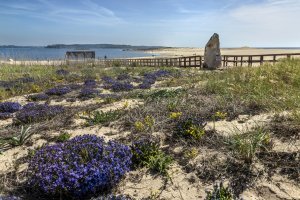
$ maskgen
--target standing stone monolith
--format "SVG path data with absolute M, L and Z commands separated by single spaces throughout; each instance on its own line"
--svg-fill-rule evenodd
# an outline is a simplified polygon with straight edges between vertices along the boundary
M 216 33 L 215 32 L 206 45 L 205 49 L 204 58 L 203 68 L 210 69 L 217 69 L 219 66 L 220 68 L 222 63 L 220 47 L 219 35 Z

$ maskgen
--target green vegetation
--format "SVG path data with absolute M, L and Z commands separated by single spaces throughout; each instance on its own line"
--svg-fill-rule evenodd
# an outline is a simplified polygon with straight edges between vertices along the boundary
M 21 126 L 21 129 L 18 135 L 16 136 L 4 138 L 0 139 L 0 146 L 2 147 L 6 145 L 7 144 L 14 147 L 15 146 L 21 146 L 25 144 L 30 138 L 34 133 L 35 132 L 30 132 L 31 127 L 29 125 L 26 129 L 24 126 Z
M 104 125 L 105 126 L 109 125 L 109 123 L 114 121 L 121 117 L 122 113 L 123 112 L 119 110 L 115 110 L 113 111 L 111 110 L 107 112 L 99 111 L 97 111 L 89 113 L 88 117 L 81 117 L 81 118 L 86 120 L 88 126 L 92 126 L 98 124 Z
M 137 167 L 141 166 L 142 167 L 146 167 L 150 169 L 163 175 L 168 175 L 167 171 L 172 163 L 173 163 L 173 159 L 172 157 L 167 155 L 162 151 L 159 148 L 159 143 L 156 141 L 152 140 L 148 138 L 149 139 L 139 140 L 134 142 L 132 146 L 133 160 L 133 164 Z
M 56 137 L 55 136 L 55 141 L 58 142 L 64 142 L 70 139 L 71 135 L 71 134 L 64 132 L 62 133 Z
M 213 191 L 209 192 L 207 192 L 207 196 L 206 196 L 205 200 L 235 200 L 231 191 L 228 187 L 224 187 L 223 183 L 222 182 L 219 184 L 215 184 L 214 187 Z
M 246 133 L 239 133 L 234 135 L 228 139 L 228 143 L 230 147 L 230 148 L 234 154 L 243 160 L 248 163 L 251 163 L 254 157 L 256 152 L 261 149 L 266 149 L 271 142 L 270 135 L 270 133 L 266 131 L 263 127 L 257 127 L 252 130 Z

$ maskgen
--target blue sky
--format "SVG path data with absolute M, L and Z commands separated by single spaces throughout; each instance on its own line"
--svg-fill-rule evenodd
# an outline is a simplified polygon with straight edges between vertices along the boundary
M 222 47 L 239 47 L 243 46 L 260 47 L 300 47 L 300 28 L 299 24 L 300 14 L 300 0 L 0 0 L 0 45 L 12 44 L 19 45 L 42 45 L 62 43 L 66 44 L 81 43 L 106 43 L 140 45 L 153 45 L 199 47 L 203 47 L 211 35 L 215 32 L 219 33 Z

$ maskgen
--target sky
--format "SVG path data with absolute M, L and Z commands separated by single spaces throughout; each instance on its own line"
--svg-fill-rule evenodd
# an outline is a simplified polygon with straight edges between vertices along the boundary
M 222 47 L 300 47 L 300 28 L 299 24 L 300 16 L 300 0 L 0 0 L 0 45 L 36 45 L 41 46 L 51 44 L 95 44 L 105 43 L 139 45 L 154 45 L 180 47 L 203 47 L 213 33 L 219 33 Z

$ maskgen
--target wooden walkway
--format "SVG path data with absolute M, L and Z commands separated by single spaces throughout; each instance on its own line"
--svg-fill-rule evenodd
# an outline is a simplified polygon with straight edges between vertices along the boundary
M 105 59 L 95 60 L 95 64 L 108 67 L 116 66 L 114 67 L 122 66 L 126 66 L 137 67 L 141 66 L 154 67 L 159 67 L 163 66 L 168 67 L 195 67 L 202 68 L 203 64 L 204 58 L 203 56 L 187 56 L 189 57 L 166 58 L 151 58 L 129 59 Z M 246 66 L 259 66 L 268 63 L 274 64 L 282 59 L 300 58 L 300 53 L 293 54 L 274 54 L 252 55 L 222 55 L 222 67 Z

